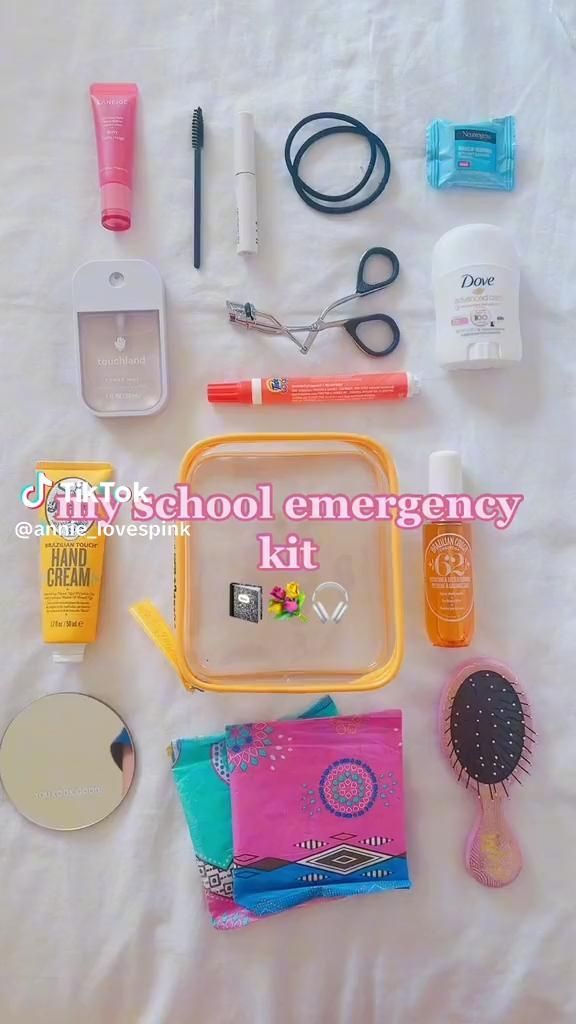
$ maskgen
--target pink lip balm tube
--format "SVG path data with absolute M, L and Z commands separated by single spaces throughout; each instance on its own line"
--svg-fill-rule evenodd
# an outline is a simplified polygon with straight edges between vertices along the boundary
M 130 228 L 131 222 L 135 129 L 138 87 L 131 83 L 94 83 L 90 88 L 97 147 L 101 201 L 101 224 L 110 231 L 123 231 Z

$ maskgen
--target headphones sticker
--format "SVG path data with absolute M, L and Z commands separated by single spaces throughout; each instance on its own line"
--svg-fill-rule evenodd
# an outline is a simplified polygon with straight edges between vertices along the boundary
M 323 624 L 332 623 L 336 624 L 341 621 L 349 607 L 349 600 L 348 593 L 342 585 L 333 581 L 326 581 L 317 586 L 312 596 L 312 606 L 317 616 Z M 332 600 L 336 599 L 335 606 L 331 612 L 328 611 L 324 603 L 319 599 L 319 595 L 328 592 L 332 592 Z
M 314 591 L 311 601 L 315 613 L 322 624 L 337 624 L 341 622 L 349 607 L 349 597 L 346 588 L 336 581 L 326 581 L 319 584 Z M 269 593 L 268 612 L 277 620 L 300 619 L 304 622 L 308 621 L 302 610 L 307 597 L 295 580 L 284 585 L 275 585 Z M 233 582 L 229 586 L 229 613 L 231 617 L 257 624 L 262 618 L 263 595 L 262 586 Z

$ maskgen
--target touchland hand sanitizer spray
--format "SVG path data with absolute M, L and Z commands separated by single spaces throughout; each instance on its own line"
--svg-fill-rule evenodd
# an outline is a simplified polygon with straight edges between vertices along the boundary
M 513 240 L 500 228 L 490 224 L 470 224 L 451 229 L 439 239 L 433 250 L 432 271 L 436 317 L 436 353 L 438 361 L 447 368 L 481 369 L 509 365 L 522 360 L 522 346 L 519 319 L 519 260 Z

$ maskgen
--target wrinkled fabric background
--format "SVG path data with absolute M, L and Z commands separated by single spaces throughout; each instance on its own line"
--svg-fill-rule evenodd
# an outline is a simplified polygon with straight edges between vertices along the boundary
M 574 677 L 575 324 L 575 221 L 573 13 L 568 2 L 427 0 L 393 4 L 382 0 L 209 3 L 98 0 L 71 5 L 60 0 L 4 0 L 0 9 L 0 159 L 2 536 L 1 728 L 31 699 L 58 689 L 82 690 L 103 698 L 123 713 L 136 738 L 139 760 L 136 787 L 121 809 L 98 827 L 74 834 L 48 833 L 23 821 L 2 796 L 0 803 L 0 1019 L 3 1024 L 186 1024 L 290 1024 L 304 1020 L 333 1024 L 571 1024 L 576 1018 L 574 876 L 576 762 Z M 137 480 L 160 492 L 172 486 L 185 448 L 208 433 L 269 428 L 359 429 L 390 446 L 407 493 L 425 488 L 428 451 L 453 446 L 462 450 L 472 491 L 522 491 L 527 498 L 509 532 L 476 528 L 478 630 L 471 653 L 509 660 L 531 695 L 540 736 L 534 773 L 507 808 L 525 849 L 526 869 L 509 891 L 487 892 L 465 874 L 463 842 L 475 814 L 474 801 L 455 783 L 437 748 L 436 709 L 441 686 L 461 655 L 432 649 L 424 638 L 419 534 L 404 536 L 407 653 L 400 675 L 387 691 L 338 700 L 347 713 L 402 705 L 405 713 L 406 777 L 412 891 L 310 907 L 235 934 L 215 934 L 203 909 L 201 886 L 164 750 L 170 737 L 214 731 L 231 721 L 298 712 L 307 698 L 189 696 L 127 613 L 129 604 L 148 595 L 171 614 L 171 539 L 109 540 L 99 639 L 82 666 L 54 666 L 40 644 L 37 540 L 15 540 L 13 526 L 25 516 L 18 497 L 38 458 L 110 459 L 123 483 Z M 385 368 L 409 368 L 423 377 L 423 397 L 402 405 L 266 410 L 209 408 L 203 397 L 207 381 L 253 375 L 369 371 L 376 368 L 338 331 L 320 338 L 305 362 L 289 341 L 239 333 L 227 326 L 222 302 L 240 296 L 281 315 L 313 317 L 324 304 L 351 289 L 361 251 L 378 243 L 399 253 L 402 277 L 386 294 L 365 300 L 362 310 L 386 310 L 399 319 L 404 341 Z M 76 389 L 70 302 L 71 274 L 85 260 L 117 256 L 148 258 L 166 279 L 172 392 L 167 410 L 157 419 L 96 420 L 81 406 Z M 499 222 L 514 232 L 521 253 L 524 360 L 516 370 L 448 376 L 434 363 L 430 256 L 434 240 L 451 226 L 475 220 Z M 299 118 L 322 108 L 354 113 L 385 138 L 393 161 L 390 185 L 377 203 L 357 215 L 335 218 L 314 214 L 297 198 L 283 164 L 283 140 Z M 510 113 L 518 117 L 518 185 L 514 194 L 434 192 L 424 184 L 424 128 L 432 117 L 471 120 Z M 100 228 L 94 140 L 87 91 L 92 81 L 135 80 L 141 88 L 133 230 L 118 238 Z M 235 255 L 230 127 L 235 107 L 253 109 L 257 122 L 261 251 L 250 263 Z M 206 113 L 204 260 L 201 274 L 192 270 L 190 116 L 199 103 Z M 358 142 L 332 140 L 308 161 L 309 180 L 333 189 L 356 180 L 366 154 Z

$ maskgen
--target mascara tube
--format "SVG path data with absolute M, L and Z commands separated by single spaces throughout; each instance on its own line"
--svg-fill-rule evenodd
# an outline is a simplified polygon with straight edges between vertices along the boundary
M 258 234 L 254 124 L 253 115 L 247 112 L 241 112 L 236 115 L 234 131 L 234 165 L 237 220 L 237 253 L 256 253 L 258 248 Z

